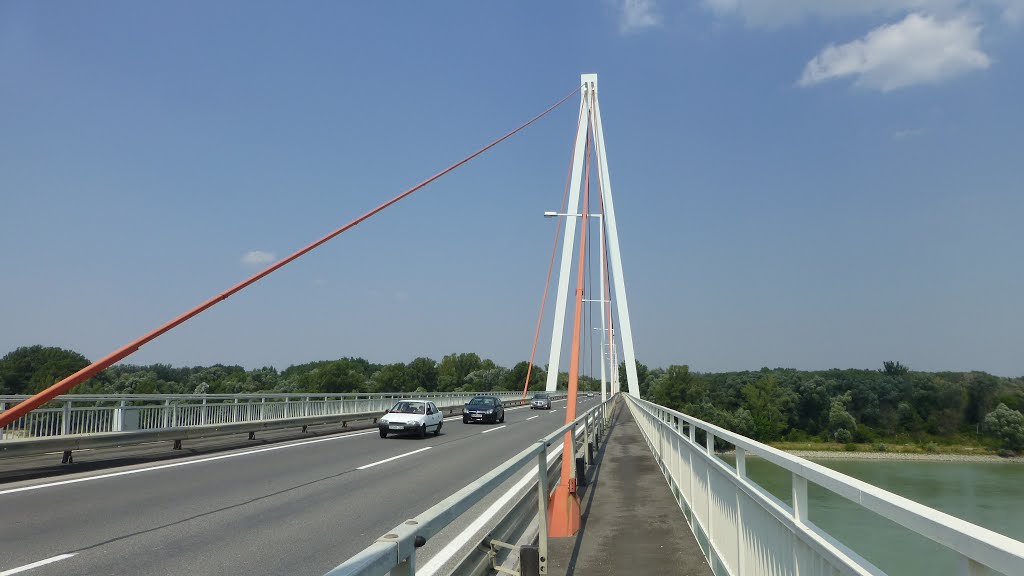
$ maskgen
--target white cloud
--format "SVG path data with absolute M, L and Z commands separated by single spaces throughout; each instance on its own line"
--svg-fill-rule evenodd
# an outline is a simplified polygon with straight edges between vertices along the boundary
M 620 31 L 623 33 L 633 32 L 660 25 L 662 21 L 661 15 L 659 14 L 655 0 L 622 0 L 621 4 L 620 27 Z
M 267 264 L 275 260 L 275 253 L 255 250 L 247 252 L 242 258 L 241 262 L 246 265 L 255 266 Z
M 806 65 L 799 83 L 803 87 L 842 77 L 854 77 L 856 85 L 888 91 L 918 84 L 935 84 L 977 70 L 989 68 L 990 58 L 979 48 L 979 38 L 982 27 L 962 17 L 941 21 L 932 16 L 912 13 L 899 23 L 877 27 L 861 39 L 839 45 L 829 45 Z

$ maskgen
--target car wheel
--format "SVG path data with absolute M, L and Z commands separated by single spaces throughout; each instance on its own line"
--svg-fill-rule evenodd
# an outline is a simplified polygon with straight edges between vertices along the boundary
M 424 423 L 419 429 L 418 435 L 420 439 L 424 439 L 426 436 L 426 424 Z
M 464 424 L 468 424 L 469 422 L 469 420 L 467 416 L 463 416 L 463 422 Z
M 442 426 L 443 422 L 439 422 L 434 432 L 432 433 L 436 436 L 438 436 L 440 433 Z
M 500 423 L 501 421 L 503 423 L 505 420 L 505 416 L 504 411 L 502 411 L 500 419 Z
M 380 437 L 382 438 L 386 438 L 388 433 L 386 429 L 381 428 L 379 431 Z

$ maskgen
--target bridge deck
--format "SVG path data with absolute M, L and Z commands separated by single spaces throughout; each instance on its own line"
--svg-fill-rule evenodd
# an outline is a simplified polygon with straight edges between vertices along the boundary
M 590 576 L 640 574 L 714 576 L 708 564 L 629 410 L 620 404 L 605 443 L 599 453 L 599 465 L 593 468 L 593 476 L 580 494 L 583 513 L 581 529 L 574 538 L 551 538 L 549 546 L 549 573 L 553 576 Z

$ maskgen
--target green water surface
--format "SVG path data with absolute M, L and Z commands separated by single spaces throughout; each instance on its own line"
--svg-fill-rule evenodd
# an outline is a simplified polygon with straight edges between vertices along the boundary
M 1024 541 L 1024 465 L 1018 463 L 934 462 L 875 460 L 816 460 L 819 464 L 1014 539 Z M 959 574 L 960 561 L 956 554 L 935 543 L 821 488 L 809 483 L 809 520 L 890 575 L 921 575 L 936 576 Z M 791 474 L 761 459 L 747 458 L 748 476 L 781 500 L 791 504 Z M 1019 572 L 1010 576 L 1024 576 L 1024 565 Z

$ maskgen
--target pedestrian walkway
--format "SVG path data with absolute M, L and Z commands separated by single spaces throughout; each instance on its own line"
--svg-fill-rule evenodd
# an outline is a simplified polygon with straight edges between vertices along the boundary
M 580 530 L 575 537 L 549 539 L 548 573 L 553 576 L 599 576 L 645 574 L 660 575 L 714 576 L 707 562 L 628 408 L 620 402 L 603 445 L 600 449 L 588 483 L 581 492 L 582 521 Z

